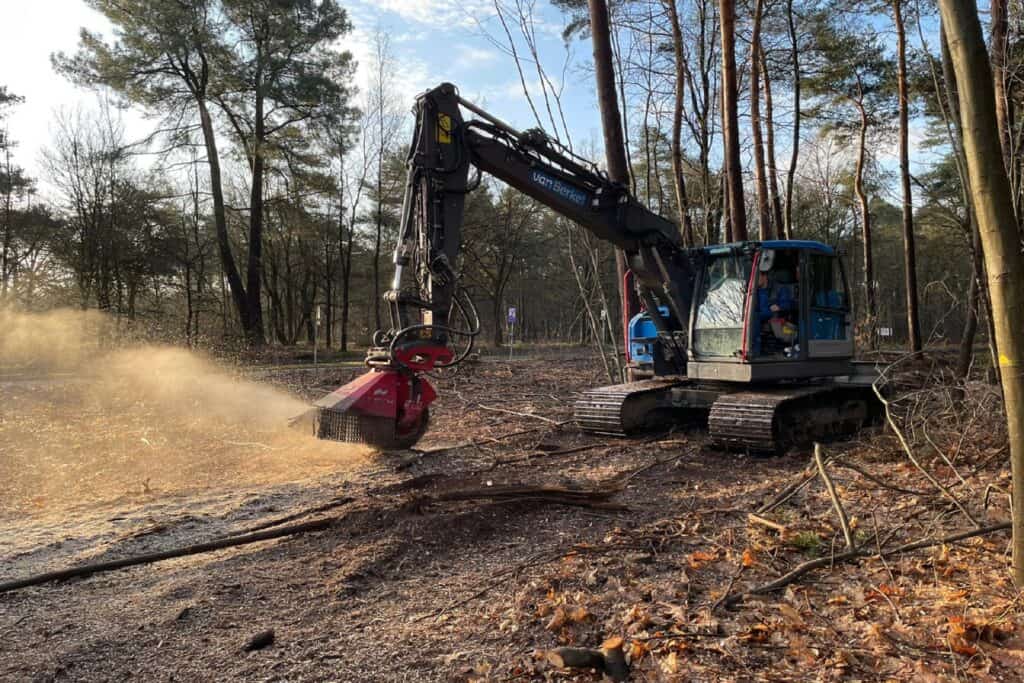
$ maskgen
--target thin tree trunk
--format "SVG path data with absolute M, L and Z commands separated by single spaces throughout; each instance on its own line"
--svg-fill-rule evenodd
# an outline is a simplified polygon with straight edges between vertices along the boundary
M 605 0 L 588 0 L 598 101 L 601 113 L 604 144 L 609 176 L 611 180 L 628 188 L 630 184 L 630 175 L 626 154 L 621 115 L 619 110 L 611 43 L 608 10 Z M 624 281 L 627 268 L 624 252 L 616 248 L 616 264 L 617 286 L 623 306 L 623 320 L 630 319 L 639 306 L 635 293 L 624 288 Z
M 694 246 L 694 239 L 684 172 L 681 137 L 686 68 L 683 47 L 683 38 L 676 7 L 675 0 L 663 0 L 669 16 L 672 32 L 675 63 L 675 83 L 671 149 L 671 157 L 675 192 L 684 242 L 685 246 Z
M 1011 114 L 1007 88 L 1007 73 L 1008 11 L 1009 0 L 991 0 L 991 59 L 995 97 L 996 113 L 999 137 L 1004 161 L 1008 174 L 1013 174 L 1012 161 Z
M 774 132 L 774 114 L 772 90 L 769 69 L 762 45 L 761 54 L 761 61 L 764 84 L 765 106 L 766 159 L 769 182 L 770 203 L 772 215 L 773 234 L 784 239 L 789 238 L 784 228 L 782 213 L 782 207 L 779 189 Z
M 761 26 L 763 13 L 764 0 L 755 0 L 750 53 L 750 111 L 756 195 L 758 211 L 758 219 L 759 239 L 764 240 L 771 239 L 771 222 L 769 205 L 767 175 L 765 165 L 760 106 L 761 89 L 760 85 L 762 52 L 760 41 Z
M 1008 67 L 1009 37 L 1008 10 L 1010 0 L 992 0 L 990 9 L 991 13 L 991 27 L 990 56 L 993 75 L 998 129 L 1004 161 L 1013 193 L 1013 205 L 1019 224 L 1022 211 L 1021 176 L 1021 160 L 1014 158 L 1013 128 L 1014 112 L 1011 77 Z
M 1014 216 L 1011 192 L 998 136 L 991 135 L 997 128 L 994 86 L 985 43 L 975 3 L 971 0 L 938 0 L 957 77 L 965 150 L 971 189 L 988 275 L 988 286 L 998 347 L 1012 471 L 1011 507 L 1013 538 L 1013 578 L 1018 588 L 1024 587 L 1024 334 L 1024 262 Z
M 957 161 L 957 169 L 961 182 L 961 191 L 965 214 L 963 226 L 971 244 L 971 274 L 965 310 L 966 315 L 961 337 L 955 376 L 963 381 L 967 379 L 973 358 L 973 349 L 978 325 L 979 309 L 983 297 L 982 284 L 984 276 L 984 267 L 981 242 L 969 188 L 969 181 L 963 143 L 963 129 L 959 106 L 957 81 L 944 28 L 940 19 L 940 56 L 944 88 L 944 100 L 951 124 L 952 142 Z M 958 391 L 958 402 L 964 400 L 965 394 L 962 386 Z
M 374 317 L 375 330 L 381 330 L 381 314 L 380 309 L 381 305 L 380 286 L 380 255 L 382 243 L 383 219 L 383 194 L 384 134 L 384 119 L 383 101 L 381 101 L 380 119 L 377 175 L 376 182 L 376 201 L 377 205 L 374 248 L 372 266 L 373 283 Z
M 214 221 L 221 263 L 227 282 L 231 297 L 237 311 L 243 330 L 249 329 L 249 312 L 246 292 L 232 253 L 226 223 L 226 215 L 219 158 L 212 120 L 205 102 L 201 99 L 196 102 L 199 109 L 201 129 L 203 133 L 211 184 L 210 190 L 213 202 Z
M 787 0 L 787 21 L 791 45 L 791 58 L 793 70 L 793 91 L 792 95 L 794 107 L 790 164 L 787 172 L 784 226 L 784 234 L 786 239 L 793 239 L 792 210 L 795 176 L 799 153 L 800 134 L 801 78 L 798 39 L 793 9 L 793 0 Z
M 914 233 L 912 195 L 909 162 L 909 138 L 907 68 L 906 61 L 906 36 L 903 15 L 903 0 L 892 0 L 897 39 L 898 97 L 899 101 L 899 150 L 902 193 L 902 227 L 903 233 L 906 301 L 909 350 L 917 353 L 922 347 L 918 305 L 919 300 L 917 283 L 915 238 Z
M 748 240 L 741 168 L 738 111 L 738 83 L 735 52 L 735 0 L 719 0 L 722 53 L 723 140 L 724 146 L 726 184 L 725 189 L 728 197 L 730 237 L 730 241 L 743 241 Z
M 864 319 L 869 346 L 874 349 L 876 338 L 875 334 L 876 316 L 876 310 L 874 286 L 871 219 L 868 198 L 865 190 L 863 177 L 864 173 L 866 150 L 866 137 L 868 126 L 868 118 L 863 105 L 857 104 L 860 115 L 860 123 L 858 141 L 858 149 L 854 180 L 855 187 L 861 214 L 861 223 L 863 258 L 863 281 L 865 300 L 865 315 Z
M 959 347 L 956 371 L 956 377 L 961 380 L 967 380 L 973 358 L 973 349 L 977 331 L 979 300 L 979 283 L 983 274 L 980 237 L 968 213 L 965 227 L 973 238 L 972 251 L 972 269 L 965 309 L 966 316 Z

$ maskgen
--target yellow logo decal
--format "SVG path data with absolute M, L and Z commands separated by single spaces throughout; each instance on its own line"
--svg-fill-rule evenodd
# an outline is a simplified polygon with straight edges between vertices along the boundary
M 451 117 L 445 114 L 441 113 L 438 115 L 437 136 L 437 142 L 444 144 L 451 144 L 451 132 L 452 126 Z

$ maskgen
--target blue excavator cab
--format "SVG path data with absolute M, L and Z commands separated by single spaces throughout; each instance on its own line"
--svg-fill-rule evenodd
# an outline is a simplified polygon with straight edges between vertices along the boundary
M 704 247 L 685 334 L 688 344 L 673 343 L 662 330 L 669 327 L 669 308 L 659 305 L 657 322 L 646 310 L 632 318 L 628 326 L 630 362 L 634 377 L 651 377 L 663 374 L 657 355 L 676 353 L 679 347 L 686 348 L 686 375 L 692 378 L 739 382 L 754 382 L 847 375 L 854 351 L 850 302 L 843 264 L 833 248 L 820 242 L 801 240 L 777 240 L 758 242 L 742 242 Z

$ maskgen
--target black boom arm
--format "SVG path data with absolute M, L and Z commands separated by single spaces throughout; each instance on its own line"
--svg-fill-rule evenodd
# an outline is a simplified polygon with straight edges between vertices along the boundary
M 625 252 L 639 292 L 661 332 L 684 337 L 693 290 L 694 253 L 683 248 L 676 224 L 654 213 L 635 200 L 625 187 L 608 179 L 603 172 L 538 131 L 519 132 L 474 105 L 461 99 L 453 85 L 445 83 L 419 96 L 415 105 L 416 126 L 407 161 L 408 171 L 398 241 L 394 255 L 395 277 L 386 297 L 391 309 L 391 331 L 376 333 L 370 364 L 401 364 L 418 371 L 457 362 L 446 348 L 455 336 L 473 337 L 480 328 L 470 301 L 461 293 L 454 270 L 460 246 L 465 196 L 479 183 L 479 173 L 488 173 L 570 219 Z M 657 303 L 667 304 L 672 314 L 667 321 L 657 314 Z M 679 364 L 685 367 L 684 338 L 676 347 Z M 480 120 L 463 121 L 462 108 L 477 114 Z M 471 179 L 470 167 L 475 167 L 478 173 Z

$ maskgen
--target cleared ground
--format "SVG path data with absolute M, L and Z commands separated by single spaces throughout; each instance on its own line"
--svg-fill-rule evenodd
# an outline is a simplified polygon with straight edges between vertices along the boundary
M 842 554 L 845 543 L 826 490 L 815 476 L 787 501 L 763 515 L 778 528 L 751 521 L 747 515 L 802 478 L 809 453 L 766 458 L 709 450 L 700 431 L 681 431 L 632 440 L 583 436 L 569 422 L 574 389 L 603 383 L 593 361 L 567 360 L 480 363 L 440 382 L 441 398 L 421 453 L 373 454 L 341 446 L 333 451 L 299 436 L 242 429 L 230 414 L 190 432 L 189 413 L 112 451 L 133 465 L 108 469 L 100 455 L 121 442 L 122 425 L 68 455 L 57 436 L 40 435 L 51 455 L 71 469 L 58 488 L 46 487 L 47 471 L 29 477 L 5 450 L 4 511 L 0 521 L 0 581 L 88 561 L 133 555 L 237 533 L 299 514 L 295 521 L 337 516 L 328 530 L 0 594 L 0 677 L 11 680 L 599 680 L 596 672 L 552 668 L 542 652 L 566 644 L 596 647 L 611 635 L 624 637 L 635 680 L 1017 679 L 1024 657 L 1022 606 L 1007 578 L 1005 532 L 908 552 L 820 568 L 776 592 L 732 600 L 807 561 Z M 835 464 L 830 466 L 859 548 L 886 547 L 972 528 L 959 511 L 922 478 L 889 435 L 870 433 L 828 452 L 878 479 Z M 969 449 L 932 434 L 959 474 L 929 453 L 925 462 L 964 502 L 980 525 L 1001 521 L 1007 514 L 1000 435 L 966 416 L 958 433 Z M 610 501 L 627 509 L 569 507 L 536 500 L 442 500 L 514 484 L 618 491 Z M 65 381 L 4 384 L 24 409 L 5 412 L 3 428 L 29 434 L 35 408 L 60 405 Z M 346 380 L 353 370 L 261 370 L 259 384 L 309 398 Z M 252 635 L 273 628 L 275 643 L 252 653 L 242 649 Z M 64 417 L 101 423 L 113 414 L 103 405 L 93 414 Z M 328 503 L 332 509 L 300 515 Z

